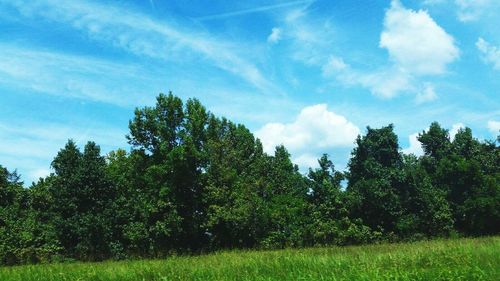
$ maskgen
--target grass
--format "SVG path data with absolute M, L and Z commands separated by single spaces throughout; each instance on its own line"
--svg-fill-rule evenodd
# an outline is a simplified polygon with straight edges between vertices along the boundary
M 344 247 L 293 249 L 270 251 L 232 251 L 192 257 L 174 257 L 164 260 L 149 260 L 91 263 L 76 263 L 33 265 L 0 268 L 0 281 L 15 280 L 44 280 L 48 281 L 71 280 L 206 280 L 377 280 L 500 280 L 500 237 L 485 237 L 487 238 L 425 241 L 403 244 L 390 244 Z

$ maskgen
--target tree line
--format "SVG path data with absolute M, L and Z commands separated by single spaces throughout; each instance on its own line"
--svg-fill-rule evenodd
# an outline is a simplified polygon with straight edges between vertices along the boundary
M 174 254 L 193 254 L 223 249 L 246 248 L 274 248 L 354 244 L 423 239 L 435 237 L 493 235 L 500 231 L 500 138 L 494 141 L 478 141 L 469 128 L 459 130 L 452 140 L 448 131 L 435 122 L 417 136 L 425 154 L 419 157 L 401 153 L 393 125 L 376 129 L 368 127 L 364 135 L 357 137 L 346 172 L 337 171 L 327 154 L 318 159 L 319 168 L 312 169 L 304 176 L 293 163 L 285 146 L 277 146 L 272 156 L 264 152 L 260 141 L 244 126 L 213 115 L 195 98 L 185 101 L 171 94 L 158 96 L 155 106 L 136 109 L 129 123 L 130 134 L 126 136 L 131 147 L 129 151 L 118 149 L 103 156 L 97 143 L 89 142 L 81 149 L 70 139 L 52 160 L 53 173 L 25 189 L 17 173 L 0 166 L 0 265 L 72 260 L 94 261 L 107 259 L 144 258 L 159 258 Z

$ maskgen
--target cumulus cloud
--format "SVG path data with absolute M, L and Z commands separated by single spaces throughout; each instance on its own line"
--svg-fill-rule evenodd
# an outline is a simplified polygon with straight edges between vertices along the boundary
M 344 117 L 333 112 L 329 111 L 326 104 L 319 104 L 303 108 L 293 123 L 269 123 L 265 125 L 256 132 L 256 136 L 261 139 L 264 149 L 268 153 L 273 153 L 276 146 L 282 144 L 289 149 L 296 163 L 300 165 L 313 166 L 321 152 L 324 152 L 329 149 L 341 147 L 346 148 L 352 147 L 355 139 L 359 135 L 360 131 L 358 127 Z M 318 155 L 311 154 L 311 151 L 318 152 Z
M 420 133 L 414 133 L 409 136 L 409 147 L 406 148 L 402 150 L 405 154 L 413 154 L 417 156 L 422 156 L 424 153 L 421 144 L 418 140 L 417 138 L 419 134 Z
M 267 37 L 267 41 L 270 43 L 277 43 L 280 39 L 281 41 L 281 32 L 282 32 L 280 28 L 275 27 L 273 28 L 272 29 L 271 34 Z
M 354 124 L 348 121 L 345 117 L 328 110 L 326 103 L 303 108 L 294 122 L 286 124 L 280 123 L 268 123 L 255 133 L 262 141 L 266 152 L 273 152 L 276 145 L 282 144 L 293 150 L 311 147 L 325 148 L 339 146 L 350 146 L 360 131 Z
M 318 162 L 319 156 L 308 153 L 303 153 L 305 154 L 300 154 L 299 156 L 292 159 L 293 163 L 297 164 L 302 170 L 306 170 L 308 168 L 315 168 L 319 166 Z
M 500 70 L 500 47 L 493 46 L 482 38 L 478 38 L 477 43 L 476 41 L 476 46 L 481 53 L 484 60 L 484 61 L 493 65 L 494 69 L 499 70 Z
M 453 124 L 451 129 L 449 133 L 450 137 L 450 140 L 453 141 L 456 135 L 459 131 L 460 130 L 465 128 L 465 125 L 462 123 L 455 123 L 457 124 Z
M 490 132 L 495 136 L 499 135 L 500 133 L 500 121 L 498 121 L 490 120 L 489 122 L 488 120 L 487 126 Z
M 341 58 L 337 56 L 331 56 L 327 59 L 323 59 L 322 72 L 324 77 L 334 78 L 346 85 L 358 85 L 368 89 L 375 96 L 388 99 L 395 97 L 402 93 L 411 93 L 415 95 L 415 103 L 420 104 L 434 100 L 438 97 L 434 87 L 430 82 L 422 81 L 422 77 L 442 74 L 446 72 L 447 65 L 457 59 L 459 55 L 459 50 L 455 45 L 453 37 L 435 22 L 426 11 L 421 10 L 417 11 L 405 8 L 399 1 L 393 0 L 384 17 L 384 29 L 380 37 L 379 47 L 387 49 L 390 59 L 386 66 L 370 71 L 363 71 L 350 66 Z
M 418 132 L 411 134 L 408 138 L 409 142 L 409 146 L 401 150 L 406 154 L 410 154 L 411 153 L 417 156 L 421 156 L 425 153 L 424 152 L 420 143 L 417 138 L 420 133 Z M 465 127 L 464 123 L 459 122 L 452 125 L 452 127 L 449 131 L 450 140 L 453 141 L 455 136 L 458 132 L 460 129 L 464 129 Z M 423 131 L 428 131 L 429 128 L 427 128 Z
M 42 168 L 40 169 L 35 169 L 29 173 L 27 177 L 31 179 L 33 180 L 31 181 L 36 181 L 36 179 L 43 178 L 51 174 L 51 170 Z
M 454 38 L 450 35 L 432 19 L 428 12 L 423 10 L 415 11 L 410 9 L 406 9 L 398 0 L 393 0 L 390 8 L 386 13 L 384 21 L 384 30 L 381 35 L 380 40 L 380 47 L 387 49 L 391 58 L 398 66 L 415 75 L 432 75 L 445 73 L 447 65 L 457 59 L 459 55 L 459 50 L 455 45 Z

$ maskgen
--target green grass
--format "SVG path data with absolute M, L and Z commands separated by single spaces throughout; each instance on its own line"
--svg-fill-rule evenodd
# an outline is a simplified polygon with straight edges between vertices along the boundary
M 163 260 L 149 260 L 114 262 L 53 264 L 6 267 L 0 268 L 0 281 L 21 280 L 25 281 L 36 280 L 158 280 L 368 280 L 500 280 L 500 237 L 488 237 L 477 239 L 437 240 L 403 244 L 391 244 L 345 247 L 294 249 L 270 251 L 233 251 L 193 257 L 174 257 Z

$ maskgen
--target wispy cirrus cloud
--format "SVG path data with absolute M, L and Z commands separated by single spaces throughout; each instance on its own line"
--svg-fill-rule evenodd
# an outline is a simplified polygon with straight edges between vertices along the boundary
M 476 21 L 495 4 L 496 0 L 455 0 L 455 3 L 458 9 L 457 16 L 459 20 L 465 22 Z
M 335 41 L 335 32 L 331 22 L 327 19 L 318 18 L 318 19 L 313 18 L 308 14 L 310 5 L 305 6 L 292 10 L 286 14 L 282 20 L 282 24 L 280 28 L 282 38 L 290 39 L 290 57 L 296 61 L 311 65 L 321 66 L 330 55 Z
M 134 64 L 120 63 L 107 60 L 48 51 L 28 49 L 14 45 L 0 44 L 0 80 L 3 87 L 33 91 L 53 95 L 71 97 L 100 102 L 110 103 L 121 106 L 129 106 L 147 101 L 149 96 L 161 91 L 162 79 L 148 69 Z
M 266 12 L 273 10 L 296 6 L 301 5 L 313 3 L 316 0 L 299 0 L 287 2 L 261 6 L 244 9 L 239 10 L 235 11 L 226 12 L 205 16 L 194 18 L 199 21 L 212 20 L 221 19 L 257 13 Z
M 13 0 L 13 1 L 0 0 L 0 4 L 15 8 L 23 16 L 29 18 L 42 18 L 51 22 L 69 25 L 73 28 L 82 32 L 93 40 L 102 41 L 136 55 L 169 61 L 196 59 L 205 59 L 217 67 L 240 78 L 264 93 L 283 93 L 280 89 L 264 75 L 257 65 L 246 59 L 242 52 L 249 47 L 243 48 L 235 43 L 225 41 L 203 32 L 186 28 L 176 23 L 156 20 L 151 17 L 117 5 L 106 5 L 91 1 L 40 0 L 36 1 Z
M 422 3 L 429 6 L 444 5 L 448 5 L 448 9 L 454 10 L 457 19 L 463 23 L 467 23 L 479 21 L 484 18 L 491 17 L 496 17 L 500 8 L 500 2 L 496 0 L 426 0 Z
M 124 145 L 126 144 L 124 131 L 102 124 L 98 124 L 94 126 L 71 126 L 64 124 L 53 123 L 17 122 L 0 122 L 0 157 L 4 166 L 11 170 L 18 168 L 18 172 L 22 175 L 24 180 L 28 184 L 50 173 L 50 162 L 60 149 L 64 146 L 68 139 L 72 139 L 82 148 L 88 140 L 92 140 L 101 146 L 103 154 L 115 149 L 117 144 Z
M 345 63 L 343 59 L 336 56 L 331 56 L 327 62 L 322 66 L 322 73 L 325 78 L 335 79 L 348 86 L 361 86 L 368 89 L 375 96 L 385 99 L 389 99 L 394 97 L 401 92 L 411 90 L 413 86 L 412 84 L 411 77 L 406 73 L 395 67 L 384 67 L 374 71 L 363 71 L 356 69 L 349 64 Z
M 58 148 L 39 148 L 53 142 L 63 144 L 66 137 L 76 138 L 72 128 L 73 119 L 86 120 L 116 116 L 104 130 L 125 127 L 130 107 L 151 104 L 156 94 L 170 89 L 183 98 L 197 96 L 210 111 L 247 125 L 252 130 L 266 136 L 266 149 L 282 142 L 290 148 L 295 161 L 303 167 L 312 166 L 324 151 L 338 159 L 337 151 L 347 160 L 349 145 L 337 145 L 344 140 L 341 134 L 330 134 L 328 127 L 349 136 L 349 131 L 342 131 L 330 116 L 345 116 L 346 121 L 359 126 L 395 124 L 401 131 L 403 147 L 414 144 L 413 151 L 418 151 L 415 137 L 406 138 L 436 119 L 449 127 L 461 120 L 488 135 L 487 122 L 498 122 L 497 99 L 495 95 L 498 84 L 495 79 L 483 79 L 496 72 L 488 72 L 477 60 L 478 54 L 494 69 L 498 41 L 491 4 L 466 25 L 456 21 L 459 0 L 393 1 L 303 1 L 283 0 L 263 1 L 259 4 L 224 2 L 202 8 L 208 16 L 193 20 L 192 15 L 201 13 L 200 7 L 184 1 L 171 1 L 25 0 L 0 0 L 0 92 L 0 109 L 7 109 L 1 121 L 30 117 L 41 122 L 18 126 L 27 132 L 41 128 L 65 136 L 54 140 L 38 131 L 32 136 L 1 126 L 0 131 L 9 132 L 15 137 L 9 140 L 0 138 L 0 145 L 11 146 L 22 156 L 8 155 L 0 148 L 0 160 L 10 168 L 23 168 L 22 172 L 32 178 L 47 172 L 48 164 Z M 329 104 L 327 108 L 313 107 L 315 121 L 308 122 L 301 112 L 307 104 Z M 108 142 L 91 129 L 88 135 L 99 143 Z M 465 12 L 473 10 L 474 1 L 463 1 Z M 123 139 L 121 135 L 109 141 L 111 146 L 117 147 Z M 327 138 L 331 143 L 323 145 L 313 140 Z M 422 2 L 433 5 L 421 11 Z M 50 122 L 68 122 L 56 126 Z M 474 39 L 483 36 L 477 43 L 476 50 Z M 494 27 L 486 31 L 484 24 Z

